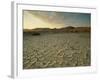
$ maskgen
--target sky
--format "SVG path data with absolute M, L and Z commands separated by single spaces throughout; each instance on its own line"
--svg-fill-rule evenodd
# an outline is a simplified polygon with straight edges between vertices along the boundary
M 69 26 L 78 27 L 90 27 L 91 25 L 91 20 L 90 22 L 91 18 L 91 14 L 87 13 L 77 13 L 73 12 L 75 13 L 67 12 L 62 12 L 48 11 L 42 11 L 28 10 L 24 10 L 23 13 L 23 27 L 24 29 L 28 29 L 43 28 L 52 28 L 50 29 L 56 28 L 60 28 Z

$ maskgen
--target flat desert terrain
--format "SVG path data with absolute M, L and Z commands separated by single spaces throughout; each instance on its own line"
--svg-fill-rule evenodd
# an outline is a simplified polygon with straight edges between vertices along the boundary
M 71 67 L 86 66 L 90 66 L 91 64 L 91 54 L 90 50 L 91 52 L 90 42 L 91 44 L 90 39 L 90 33 L 88 32 L 81 32 L 77 33 L 44 33 L 40 35 L 34 36 L 36 35 L 30 35 L 24 34 L 23 37 L 23 69 L 30 69 L 47 68 L 64 67 Z

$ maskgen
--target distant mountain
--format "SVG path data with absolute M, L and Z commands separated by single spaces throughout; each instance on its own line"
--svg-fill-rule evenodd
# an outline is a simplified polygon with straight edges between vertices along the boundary
M 79 27 L 67 26 L 68 27 L 64 27 L 59 29 L 55 28 L 54 29 L 46 28 L 42 28 L 28 29 L 24 29 L 23 32 L 90 32 L 91 30 L 91 28 L 89 27 Z

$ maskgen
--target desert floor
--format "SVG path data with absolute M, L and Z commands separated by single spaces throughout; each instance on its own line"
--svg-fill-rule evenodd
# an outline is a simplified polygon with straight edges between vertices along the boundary
M 91 52 L 90 45 L 90 33 L 86 32 L 88 33 L 84 32 L 86 33 L 46 33 L 39 35 L 35 36 L 31 35 L 24 35 L 23 40 L 23 69 L 31 69 L 42 68 L 46 68 L 63 67 L 69 67 L 86 66 L 90 66 L 91 64 L 91 54 L 90 50 Z

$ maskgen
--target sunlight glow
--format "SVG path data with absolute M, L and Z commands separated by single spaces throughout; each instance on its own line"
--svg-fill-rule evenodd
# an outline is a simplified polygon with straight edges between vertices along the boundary
M 24 29 L 29 29 L 42 28 L 52 28 L 50 29 L 55 28 L 59 28 L 64 25 L 60 24 L 52 23 L 51 22 L 44 20 L 34 15 L 33 15 L 27 11 L 27 12 L 24 13 Z

